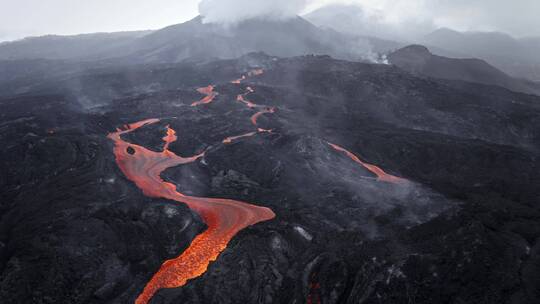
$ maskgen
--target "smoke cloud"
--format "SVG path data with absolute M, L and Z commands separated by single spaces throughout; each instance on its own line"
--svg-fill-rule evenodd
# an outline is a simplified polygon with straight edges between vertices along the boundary
M 517 1 L 497 0 L 366 0 L 316 0 L 311 3 L 312 10 L 325 6 L 332 5 L 341 6 L 345 13 L 345 20 L 333 20 L 333 24 L 345 25 L 349 16 L 357 15 L 358 19 L 353 25 L 369 31 L 377 31 L 373 35 L 390 34 L 396 37 L 403 37 L 407 38 L 420 34 L 424 34 L 438 28 L 445 27 L 460 31 L 499 31 L 508 33 L 514 36 L 533 36 L 540 35 L 540 20 L 537 16 L 540 9 L 540 0 L 521 0 Z
M 381 38 L 399 41 L 405 40 L 422 36 L 436 29 L 436 27 L 431 19 L 427 17 L 422 17 L 421 10 L 414 10 L 419 15 L 413 16 L 409 16 L 404 13 L 400 15 L 394 14 L 390 9 L 386 10 L 382 10 L 359 4 L 330 4 L 314 11 L 304 16 L 308 20 L 314 24 L 323 27 L 329 27 L 341 32 L 352 34 L 359 34 L 379 37 Z
M 208 23 L 233 24 L 256 17 L 277 20 L 291 18 L 301 13 L 307 4 L 307 0 L 221 0 L 203 0 L 199 5 L 199 13 L 203 18 L 203 22 Z

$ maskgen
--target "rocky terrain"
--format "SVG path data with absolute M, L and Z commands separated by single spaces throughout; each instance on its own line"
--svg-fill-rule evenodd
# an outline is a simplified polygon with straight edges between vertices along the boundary
M 427 46 L 436 55 L 453 58 L 468 59 L 475 58 L 486 62 L 510 76 L 535 82 L 540 82 L 540 37 L 534 36 L 518 37 L 504 32 L 492 31 L 480 31 L 476 30 L 461 32 L 454 29 L 444 27 L 436 29 L 432 27 L 437 23 L 426 22 L 418 16 L 420 12 L 416 11 L 414 22 L 402 24 L 387 21 L 382 15 L 378 15 L 365 6 L 350 1 L 350 3 L 331 3 L 303 16 L 308 21 L 321 28 L 329 28 L 339 32 L 355 35 L 362 35 L 373 36 L 393 41 L 395 45 L 403 47 L 409 44 L 419 44 Z M 470 64 L 478 65 L 478 62 Z M 518 20 L 525 20 L 519 17 Z
M 3 303 L 133 303 L 167 260 L 176 259 L 211 225 L 196 211 L 181 202 L 152 195 L 124 167 L 145 148 L 148 154 L 170 151 L 167 157 L 201 155 L 195 160 L 167 168 L 158 175 L 178 193 L 191 197 L 240 201 L 270 209 L 276 216 L 239 231 L 208 269 L 182 286 L 157 290 L 148 303 L 536 303 L 540 295 L 540 157 L 540 98 L 495 86 L 415 76 L 394 66 L 347 62 L 324 56 L 281 58 L 255 53 L 237 59 L 214 61 L 210 63 L 152 64 L 123 67 L 91 67 L 32 80 L 27 75 L 0 83 L 4 90 L 0 98 L 0 295 Z M 117 131 L 127 146 L 123 159 L 113 153 L 118 144 L 107 136 Z M 160 119 L 148 125 L 125 126 L 148 119 Z
M 480 58 L 487 61 L 498 68 L 515 77 L 526 78 L 537 82 L 540 81 L 540 59 L 539 55 L 540 46 L 538 37 L 527 37 L 515 38 L 505 33 L 497 32 L 461 32 L 446 28 L 441 28 L 423 37 L 420 42 L 432 46 L 437 47 L 437 53 L 444 56 L 451 53 L 452 57 L 467 58 L 469 57 Z
M 388 55 L 388 61 L 393 64 L 401 68 L 414 74 L 428 76 L 428 77 L 473 82 L 504 87 L 513 91 L 527 93 L 536 95 L 540 95 L 540 84 L 530 81 L 514 78 L 501 71 L 482 60 L 471 58 L 467 59 L 451 58 L 434 55 L 426 47 L 419 45 L 412 45 L 393 52 Z

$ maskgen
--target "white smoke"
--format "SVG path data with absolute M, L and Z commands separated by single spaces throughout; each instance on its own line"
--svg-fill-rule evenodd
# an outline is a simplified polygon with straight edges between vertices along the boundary
M 204 23 L 234 24 L 246 20 L 254 18 L 261 18 L 274 20 L 278 20 L 291 18 L 301 13 L 306 6 L 308 0 L 202 0 L 199 5 L 199 12 L 202 17 Z

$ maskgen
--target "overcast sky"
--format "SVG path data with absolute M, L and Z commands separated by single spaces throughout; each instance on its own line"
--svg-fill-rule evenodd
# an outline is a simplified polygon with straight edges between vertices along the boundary
M 55 34 L 68 34 L 154 29 L 189 20 L 198 14 L 198 7 L 200 0 L 31 0 L 0 0 L 0 40 L 10 40 L 32 35 Z M 360 0 L 289 0 L 295 3 L 294 10 L 305 12 L 322 5 L 337 2 L 358 4 L 384 18 L 386 22 L 398 24 L 408 24 L 416 22 L 423 24 L 431 23 L 435 27 L 449 27 L 461 30 L 503 31 L 518 36 L 540 36 L 540 0 Z M 252 0 L 205 0 L 207 9 L 213 3 L 219 4 L 219 9 L 210 12 L 214 17 L 219 15 L 220 10 L 227 8 L 223 3 L 228 2 L 232 3 L 237 2 L 241 4 L 258 2 L 267 7 L 273 5 L 283 5 L 289 1 Z M 234 9 L 244 13 L 248 10 L 242 10 L 240 5 L 234 5 Z

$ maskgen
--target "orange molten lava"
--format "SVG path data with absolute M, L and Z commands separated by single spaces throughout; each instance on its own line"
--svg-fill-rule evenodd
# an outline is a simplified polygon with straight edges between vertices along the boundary
M 246 95 L 256 92 L 253 88 L 248 86 L 245 93 L 237 95 L 237 101 L 244 103 L 249 109 L 264 108 L 260 111 L 251 116 L 250 120 L 254 126 L 258 126 L 257 122 L 259 117 L 267 113 L 275 113 L 276 108 L 258 105 L 246 99 Z M 247 137 L 251 137 L 259 133 L 272 133 L 272 130 L 260 128 L 257 128 L 257 132 L 252 132 L 237 136 L 228 137 L 223 140 L 223 144 L 230 144 L 239 139 Z M 255 75 L 259 75 L 263 73 L 262 69 L 258 70 L 254 70 L 247 75 L 251 76 Z
M 176 132 L 167 125 L 166 136 L 162 139 L 165 143 L 162 152 L 155 152 L 134 144 L 124 141 L 121 136 L 149 124 L 156 124 L 160 119 L 150 119 L 123 126 L 107 136 L 115 142 L 114 152 L 118 166 L 129 180 L 133 181 L 143 192 L 147 196 L 157 198 L 164 198 L 184 203 L 201 217 L 208 227 L 206 231 L 196 237 L 189 246 L 179 257 L 164 262 L 159 270 L 153 277 L 136 300 L 136 304 L 147 304 L 157 291 L 164 288 L 175 288 L 183 286 L 191 279 L 196 278 L 205 273 L 209 264 L 217 259 L 220 253 L 225 250 L 229 242 L 238 232 L 247 227 L 261 222 L 273 219 L 276 215 L 269 208 L 261 207 L 235 200 L 214 198 L 203 198 L 188 196 L 178 192 L 175 185 L 164 181 L 160 175 L 166 169 L 180 165 L 194 162 L 203 157 L 205 153 L 185 158 L 177 155 L 169 150 L 169 145 L 177 140 Z M 327 143 L 336 150 L 344 153 L 353 160 L 378 176 L 378 180 L 395 183 L 405 180 L 388 174 L 377 166 L 365 163 L 352 153 L 339 146 Z M 257 120 L 263 114 L 275 112 L 275 108 L 257 105 L 246 99 L 246 95 L 254 92 L 253 87 L 246 87 L 246 93 L 237 96 L 237 101 L 244 103 L 249 109 L 264 109 L 251 116 L 251 123 L 257 127 Z M 198 89 L 197 91 L 207 96 L 191 105 L 195 106 L 211 103 L 219 93 L 214 91 L 214 85 Z M 259 133 L 273 133 L 270 129 L 257 128 L 256 131 L 237 136 L 229 137 L 223 140 L 223 144 L 229 144 L 242 138 L 254 136 Z M 317 283 L 310 285 L 311 292 L 307 299 L 308 303 L 320 303 L 319 290 L 321 286 Z M 263 74 L 263 69 L 256 69 L 239 79 L 231 82 L 238 84 L 249 77 Z
M 255 92 L 253 88 L 248 86 L 245 93 L 237 96 L 237 101 L 244 103 L 249 109 L 263 108 L 262 110 L 252 115 L 250 119 L 253 125 L 257 126 L 258 124 L 257 122 L 259 117 L 265 114 L 270 113 L 275 113 L 276 109 L 276 108 L 272 107 L 268 107 L 263 105 L 258 105 L 254 103 L 247 99 L 246 98 L 247 95 Z M 261 72 L 262 74 L 262 69 Z
M 241 84 L 241 82 L 245 80 L 249 77 L 258 76 L 263 74 L 264 72 L 264 70 L 259 68 L 260 69 L 255 69 L 247 73 L 247 77 L 246 75 L 242 75 L 241 78 L 231 81 L 231 83 L 236 84 Z
M 381 181 L 393 183 L 399 183 L 407 181 L 402 178 L 388 174 L 383 170 L 380 167 L 370 164 L 364 162 L 351 152 L 337 145 L 330 143 L 328 143 L 331 147 L 338 151 L 346 154 L 350 158 L 354 161 L 361 165 L 371 172 L 376 175 L 378 180 Z
M 245 94 L 241 94 L 237 96 L 237 101 L 244 103 L 247 107 L 252 108 L 256 108 L 257 106 L 257 105 L 245 99 Z M 254 91 L 249 91 L 252 92 Z
M 237 140 L 242 138 L 254 136 L 258 132 L 252 132 L 241 135 L 235 136 L 225 138 L 223 141 L 224 144 L 230 144 Z
M 121 136 L 149 124 L 158 123 L 159 119 L 150 119 L 125 126 L 108 136 L 115 143 L 114 152 L 118 166 L 128 179 L 134 182 L 143 192 L 146 196 L 173 200 L 184 203 L 192 210 L 201 216 L 208 227 L 206 231 L 196 237 L 188 248 L 178 257 L 165 262 L 147 285 L 142 293 L 136 300 L 137 304 L 147 303 L 159 289 L 181 287 L 189 280 L 202 275 L 207 269 L 210 262 L 215 261 L 220 253 L 224 250 L 231 239 L 241 230 L 257 223 L 272 219 L 276 216 L 269 208 L 261 207 L 239 201 L 227 199 L 191 197 L 177 191 L 175 185 L 164 181 L 160 175 L 166 169 L 180 165 L 194 162 L 203 157 L 204 153 L 185 158 L 177 155 L 168 149 L 169 145 L 177 139 L 176 132 L 167 126 L 167 134 L 164 138 L 165 145 L 162 152 L 155 152 L 134 144 L 124 141 Z
M 309 291 L 306 304 L 321 304 L 320 295 L 320 291 L 321 287 L 319 282 L 315 281 L 314 275 L 313 274 L 309 283 Z
M 272 108 L 268 107 L 263 110 L 258 112 L 251 117 L 251 121 L 253 125 L 257 126 L 257 121 L 260 116 L 265 114 L 268 113 L 275 113 L 275 108 Z
M 259 128 L 258 127 L 257 132 L 250 132 L 242 135 L 229 137 L 225 138 L 223 141 L 224 144 L 230 144 L 237 140 L 247 137 L 251 137 L 257 134 L 258 133 L 271 133 L 274 131 L 272 130 L 271 130 Z
M 236 84 L 240 84 L 244 79 L 245 81 L 246 77 L 245 75 L 242 75 L 242 77 L 238 79 L 231 81 L 231 83 Z
M 197 89 L 198 92 L 207 96 L 198 101 L 191 104 L 193 105 L 190 106 L 195 107 L 204 104 L 208 104 L 214 101 L 215 97 L 219 94 L 213 90 L 215 87 L 213 85 L 209 85 L 209 86 Z
M 248 77 L 258 76 L 263 74 L 264 72 L 264 70 L 260 68 L 259 69 L 255 69 L 251 71 L 248 73 Z

